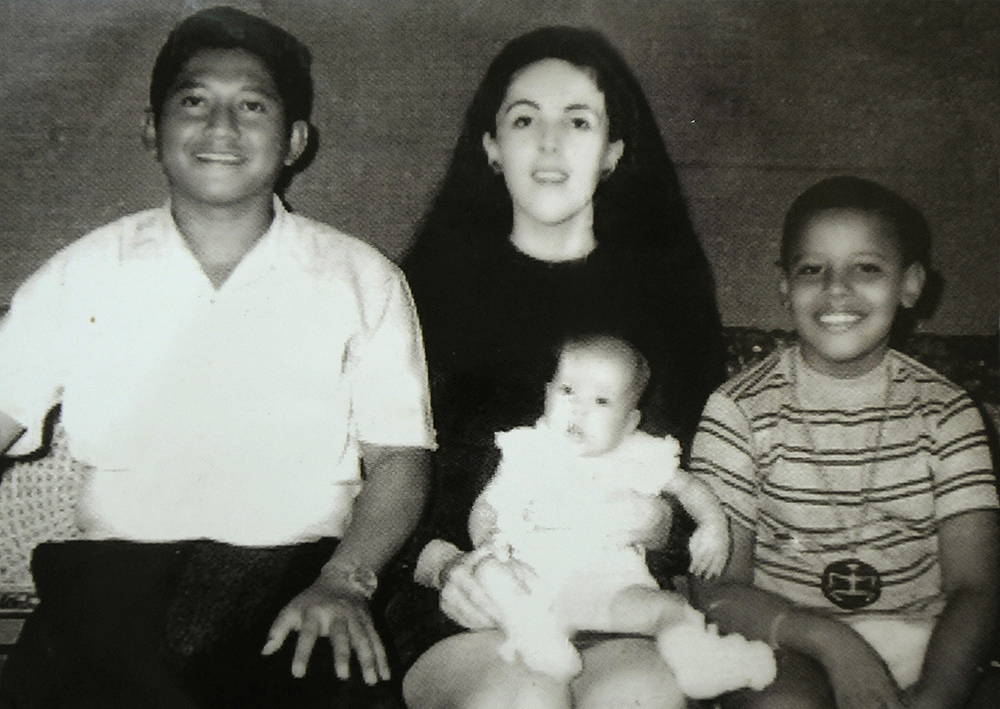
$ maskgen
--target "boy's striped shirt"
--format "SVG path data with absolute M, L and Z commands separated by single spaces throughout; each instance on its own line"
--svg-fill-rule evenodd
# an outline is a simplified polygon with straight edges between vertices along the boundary
M 881 575 L 881 595 L 874 603 L 851 613 L 877 614 L 888 613 L 928 618 L 936 616 L 943 606 L 936 534 L 939 522 L 961 512 L 997 507 L 996 483 L 981 417 L 966 393 L 931 369 L 891 349 L 881 367 L 857 380 L 835 380 L 807 370 L 796 346 L 778 352 L 723 385 L 708 401 L 694 444 L 691 467 L 713 487 L 733 521 L 756 531 L 755 583 L 803 605 L 844 613 L 821 593 L 820 580 L 825 566 L 837 560 L 857 559 L 874 567 Z M 799 397 L 792 387 L 797 376 Z

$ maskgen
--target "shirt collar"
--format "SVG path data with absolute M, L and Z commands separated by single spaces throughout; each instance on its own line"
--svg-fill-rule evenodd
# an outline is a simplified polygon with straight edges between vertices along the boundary
M 172 216 L 170 198 L 160 208 L 152 210 L 140 216 L 139 220 L 132 232 L 125 235 L 121 256 L 123 261 L 153 257 L 180 250 L 191 253 Z M 288 212 L 278 195 L 272 195 L 274 216 L 268 228 L 251 250 L 251 252 L 263 248 L 274 248 L 271 244 L 278 241 L 286 230 L 285 225 L 288 220 Z

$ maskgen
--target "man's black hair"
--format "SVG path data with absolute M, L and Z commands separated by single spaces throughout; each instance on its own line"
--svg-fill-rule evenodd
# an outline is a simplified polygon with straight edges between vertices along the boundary
M 272 77 L 283 104 L 286 128 L 299 120 L 309 121 L 313 99 L 313 85 L 310 71 L 311 57 L 309 49 L 290 33 L 263 19 L 233 8 L 224 6 L 202 10 L 181 21 L 170 34 L 158 55 L 153 68 L 149 92 L 150 107 L 158 124 L 167 94 L 187 61 L 199 51 L 209 49 L 242 49 L 260 58 Z

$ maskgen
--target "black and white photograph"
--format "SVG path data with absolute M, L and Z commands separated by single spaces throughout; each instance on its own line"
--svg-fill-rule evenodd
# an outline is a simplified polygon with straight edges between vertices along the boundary
M 0 13 L 0 709 L 999 709 L 1000 685 L 1000 0 L 2 0 Z

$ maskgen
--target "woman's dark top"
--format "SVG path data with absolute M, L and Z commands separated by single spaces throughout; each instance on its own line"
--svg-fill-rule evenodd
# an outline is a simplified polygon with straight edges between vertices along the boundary
M 495 432 L 534 422 L 542 412 L 545 385 L 554 371 L 556 346 L 568 335 L 605 331 L 622 337 L 638 347 L 650 361 L 652 377 L 642 404 L 643 429 L 654 434 L 668 433 L 689 444 L 707 396 L 724 378 L 722 338 L 708 266 L 701 254 L 686 263 L 666 263 L 664 257 L 631 250 L 598 247 L 584 259 L 555 263 L 543 262 L 518 252 L 508 240 L 488 245 L 461 260 L 454 252 L 419 255 L 403 263 L 421 322 L 431 380 L 432 402 L 439 442 L 437 487 L 430 521 L 437 535 L 469 549 L 465 527 L 471 504 L 493 471 L 488 461 Z
M 643 430 L 658 434 L 670 433 L 686 445 L 691 440 L 707 396 L 725 379 L 721 331 L 708 265 L 700 251 L 687 261 L 667 262 L 663 256 L 599 247 L 584 259 L 558 263 L 541 262 L 516 250 L 506 239 L 474 249 L 425 246 L 409 254 L 403 265 L 413 293 L 421 323 L 431 383 L 432 405 L 439 447 L 434 456 L 434 487 L 425 516 L 395 572 L 412 581 L 405 592 L 395 594 L 386 611 L 400 661 L 405 668 L 436 641 L 461 630 L 438 610 L 438 593 L 412 585 L 413 561 L 427 542 L 438 537 L 470 551 L 467 521 L 473 502 L 494 472 L 498 459 L 493 434 L 535 421 L 542 413 L 545 385 L 554 373 L 556 347 L 568 335 L 599 331 L 620 335 L 642 350 L 651 365 L 652 377 L 642 404 Z M 652 573 L 664 584 L 688 565 L 685 540 L 692 525 L 677 513 L 668 549 L 646 555 Z

